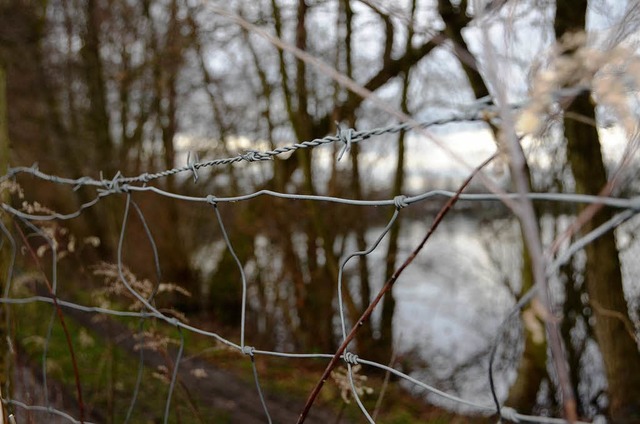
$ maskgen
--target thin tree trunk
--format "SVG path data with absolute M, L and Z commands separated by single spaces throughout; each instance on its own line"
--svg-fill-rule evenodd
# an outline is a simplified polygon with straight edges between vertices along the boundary
M 100 23 L 100 11 L 96 0 L 88 0 L 86 4 L 86 32 L 84 36 L 84 45 L 81 51 L 85 68 L 85 76 L 88 90 L 90 109 L 89 121 L 95 139 L 100 162 L 106 177 L 111 177 L 117 171 L 116 165 L 112 159 L 113 144 L 110 132 L 110 121 L 107 107 L 107 98 L 104 77 L 103 62 L 101 56 Z
M 529 308 L 522 313 L 526 320 L 524 327 L 524 349 L 518 367 L 516 380 L 510 389 L 506 403 L 520 411 L 531 411 L 537 402 L 537 394 L 541 383 L 548 375 L 546 370 L 547 346 L 545 337 L 540 338 L 538 332 L 539 326 L 545 327 L 543 321 Z M 471 17 L 466 15 L 467 1 L 463 0 L 458 7 L 454 7 L 450 0 L 439 0 L 438 4 L 440 13 L 445 23 L 444 33 L 454 42 L 454 50 L 476 98 L 481 98 L 490 94 L 487 86 L 478 69 L 476 61 L 469 51 L 467 44 L 462 35 L 462 31 L 471 21 Z M 533 278 L 531 258 L 528 249 L 523 241 L 521 276 L 522 294 L 533 286 Z M 525 163 L 525 173 L 531 187 L 530 168 Z M 497 128 L 491 126 L 494 137 L 498 138 Z M 524 239 L 524 230 L 521 226 L 522 241 Z
M 522 313 L 524 325 L 524 347 L 522 356 L 518 365 L 516 379 L 510 390 L 505 404 L 510 406 L 523 413 L 531 412 L 537 402 L 537 395 L 542 381 L 549 376 L 546 369 L 547 355 L 547 343 L 544 334 L 544 322 L 539 318 L 530 305 Z M 522 255 L 523 262 L 521 268 L 522 288 L 521 293 L 525 293 L 530 290 L 533 285 L 533 278 L 530 255 L 523 242 Z
M 382 307 L 380 325 L 380 335 L 375 352 L 375 358 L 381 362 L 386 363 L 392 355 L 393 347 L 393 316 L 395 312 L 395 300 L 392 289 L 386 293 L 382 303 Z M 399 249 L 399 238 L 401 227 L 399 219 L 389 231 L 389 242 L 387 250 L 385 268 L 385 281 L 389 280 L 395 271 Z M 405 131 L 399 133 L 397 151 L 397 161 L 394 178 L 393 189 L 393 194 L 398 195 L 402 194 L 405 176 L 404 170 L 405 160 Z M 408 113 L 407 101 L 407 97 L 409 85 L 409 76 L 408 72 L 404 77 L 402 91 L 402 95 L 401 108 L 404 113 Z
M 110 131 L 110 120 L 108 110 L 103 61 L 101 55 L 101 38 L 100 29 L 102 25 L 102 17 L 97 0 L 88 0 L 85 5 L 86 25 L 82 36 L 83 46 L 80 51 L 80 57 L 87 89 L 88 105 L 86 120 L 90 136 L 90 148 L 84 151 L 84 158 L 76 158 L 71 155 L 65 159 L 76 162 L 76 167 L 81 167 L 87 162 L 100 164 L 97 170 L 106 178 L 112 178 L 117 171 L 114 159 L 114 146 Z M 97 235 L 101 241 L 99 248 L 99 255 L 106 260 L 111 260 L 116 247 L 120 214 L 114 201 L 108 201 L 108 207 L 97 208 L 94 213 L 90 208 L 87 212 L 96 215 L 87 221 L 91 233 Z M 57 106 L 52 93 L 49 100 L 51 107 Z M 81 201 L 85 202 L 84 196 L 81 191 L 80 196 Z M 44 71 L 45 65 L 43 59 L 41 65 Z M 70 140 L 65 140 L 72 149 Z M 84 171 L 79 173 L 84 176 Z
M 349 0 L 342 0 L 340 4 L 344 18 L 345 33 L 344 43 L 345 47 L 344 62 L 345 60 L 344 72 L 349 78 L 353 78 L 353 59 L 352 52 L 353 18 L 354 14 Z M 352 320 L 356 320 L 367 307 L 371 299 L 371 290 L 367 256 L 358 256 L 358 264 L 360 307 L 349 315 Z M 351 174 L 350 187 L 351 195 L 358 199 L 362 199 L 364 195 L 362 188 L 359 161 L 360 148 L 358 144 L 353 144 L 348 155 L 351 160 Z M 366 322 L 356 338 L 358 352 L 365 352 L 369 350 L 373 336 L 371 322 Z M 356 217 L 353 223 L 353 229 L 355 233 L 357 251 L 367 250 L 365 221 Z M 347 116 L 340 116 L 339 119 L 345 120 L 350 129 L 355 127 L 356 119 L 354 110 Z M 350 296 L 350 292 L 345 280 L 343 284 L 343 291 L 346 296 Z

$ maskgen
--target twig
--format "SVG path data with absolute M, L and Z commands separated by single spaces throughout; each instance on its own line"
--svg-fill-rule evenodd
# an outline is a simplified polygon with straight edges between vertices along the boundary
M 84 423 L 84 406 L 78 367 L 77 362 L 72 343 L 70 334 L 66 325 L 62 311 L 62 309 L 58 303 L 56 294 L 55 294 L 51 284 L 38 259 L 36 254 L 26 238 L 24 233 L 17 223 L 14 224 L 33 260 L 43 276 L 43 279 L 50 293 L 56 312 L 61 324 L 69 351 L 70 357 L 72 363 L 76 388 L 79 412 L 79 420 L 81 424 Z
M 620 320 L 624 325 L 626 330 L 632 339 L 637 343 L 639 341 L 637 336 L 636 336 L 633 324 L 625 315 L 617 311 L 612 310 L 605 308 L 595 299 L 591 299 L 589 302 L 594 309 L 601 315 Z
M 383 383 L 372 414 L 372 418 L 375 420 L 380 411 L 386 390 L 387 390 L 391 375 L 390 371 L 386 371 Z M 391 368 L 394 366 L 397 356 L 397 351 L 394 345 L 388 367 Z
M 527 196 L 530 191 L 530 186 L 525 155 L 515 130 L 515 121 L 511 110 L 508 106 L 507 94 L 500 79 L 498 70 L 495 66 L 495 54 L 488 31 L 486 23 L 480 28 L 485 46 L 487 67 L 485 71 L 488 79 L 492 77 L 496 92 L 495 97 L 502 123 L 501 134 L 503 147 L 509 154 L 510 162 L 511 178 L 520 197 L 517 207 L 512 209 L 519 220 L 523 236 L 523 240 L 530 257 L 534 284 L 537 289 L 537 295 L 549 319 L 545 319 L 545 324 L 553 365 L 557 374 L 558 384 L 562 393 L 562 402 L 565 418 L 571 423 L 577 421 L 577 412 L 575 394 L 570 382 L 569 369 L 565 358 L 560 331 L 557 320 L 553 318 L 551 307 L 551 300 L 546 272 L 546 261 L 543 250 L 536 214 L 531 201 Z M 501 416 L 501 407 L 496 395 L 495 390 L 492 384 L 492 395 L 496 404 L 497 412 Z

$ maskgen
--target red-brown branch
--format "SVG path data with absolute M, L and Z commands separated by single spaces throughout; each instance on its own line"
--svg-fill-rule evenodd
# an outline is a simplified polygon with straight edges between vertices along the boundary
M 39 260 L 32 247 L 28 242 L 24 233 L 20 227 L 15 222 L 15 226 L 21 237 L 34 262 L 43 276 L 43 278 L 52 299 L 56 312 L 61 324 L 69 351 L 74 373 L 79 413 L 79 422 L 84 424 L 84 405 L 82 395 L 81 385 L 78 367 L 76 357 L 74 351 L 70 334 L 65 322 L 63 313 L 61 308 L 57 301 L 57 297 L 47 276 L 43 269 Z

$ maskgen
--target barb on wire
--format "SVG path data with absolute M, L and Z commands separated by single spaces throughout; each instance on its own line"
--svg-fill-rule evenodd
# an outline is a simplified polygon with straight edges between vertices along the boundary
M 336 136 L 339 140 L 339 141 L 343 143 L 343 146 L 337 158 L 338 162 L 341 160 L 345 153 L 349 153 L 351 149 L 352 143 L 352 138 L 355 133 L 354 129 L 348 128 L 342 128 L 340 124 L 337 121 L 336 124 L 337 131 Z
M 298 142 L 266 151 L 250 150 L 244 153 L 229 157 L 216 159 L 200 162 L 196 159 L 183 166 L 154 173 L 145 173 L 131 177 L 125 177 L 119 170 L 110 180 L 103 177 L 96 179 L 86 176 L 74 179 L 60 177 L 42 172 L 36 167 L 14 167 L 9 169 L 6 175 L 0 177 L 0 182 L 14 177 L 20 174 L 29 174 L 46 181 L 59 184 L 70 185 L 76 188 L 82 186 L 93 186 L 98 188 L 100 196 L 129 191 L 131 184 L 145 184 L 153 180 L 167 177 L 186 172 L 194 173 L 194 179 L 198 169 L 212 167 L 230 165 L 244 161 L 251 162 L 270 160 L 277 156 L 294 152 L 300 149 L 307 149 L 342 141 L 346 146 L 386 134 L 392 134 L 417 128 L 426 128 L 458 122 L 484 122 L 486 114 L 492 114 L 494 107 L 481 102 L 461 108 L 462 112 L 453 113 L 446 117 L 426 120 L 412 124 L 405 123 L 395 124 L 366 131 L 356 131 L 352 129 L 338 130 L 337 134 L 311 140 Z
M 199 162 L 199 158 L 197 152 L 193 154 L 193 161 L 191 158 L 191 151 L 189 151 L 187 157 L 187 165 L 191 170 L 193 174 L 193 177 L 194 183 L 198 181 L 199 178 L 198 173 L 198 169 L 195 165 Z

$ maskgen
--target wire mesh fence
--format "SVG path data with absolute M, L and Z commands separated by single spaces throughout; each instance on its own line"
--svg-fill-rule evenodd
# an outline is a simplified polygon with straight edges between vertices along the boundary
M 175 404 L 174 397 L 180 385 L 179 377 L 186 364 L 186 338 L 192 334 L 208 337 L 213 345 L 220 345 L 242 354 L 241 360 L 250 363 L 265 422 L 272 422 L 270 401 L 264 395 L 263 380 L 255 358 L 276 357 L 297 360 L 323 360 L 329 364 L 302 411 L 298 421 L 303 422 L 323 384 L 340 361 L 346 365 L 347 371 L 342 381 L 368 421 L 375 422 L 374 414 L 360 401 L 365 389 L 360 378 L 370 368 L 391 374 L 400 380 L 467 407 L 469 411 L 513 422 L 562 423 L 565 419 L 521 414 L 513 409 L 502 406 L 495 393 L 493 360 L 508 325 L 521 309 L 537 295 L 538 286 L 523 294 L 501 326 L 495 329 L 490 365 L 486 374 L 493 390 L 494 404 L 469 401 L 441 390 L 396 368 L 366 358 L 367 352 L 353 353 L 351 343 L 362 324 L 368 320 L 405 268 L 409 267 L 450 209 L 460 200 L 471 201 L 517 202 L 525 198 L 536 201 L 605 205 L 618 211 L 609 221 L 556 252 L 549 253 L 546 272 L 550 277 L 576 253 L 604 233 L 615 229 L 640 211 L 640 199 L 581 195 L 568 193 L 464 193 L 465 186 L 484 165 L 472 171 L 467 181 L 457 191 L 433 190 L 410 196 L 400 195 L 390 199 L 375 200 L 261 190 L 222 198 L 212 194 L 201 196 L 169 191 L 153 183 L 180 174 L 198 180 L 201 169 L 230 167 L 243 162 L 247 166 L 301 149 L 319 149 L 337 142 L 341 147 L 339 158 L 347 154 L 354 143 L 361 143 L 384 134 L 415 130 L 417 125 L 402 124 L 366 131 L 339 129 L 337 134 L 266 151 L 251 150 L 230 157 L 201 161 L 189 159 L 187 165 L 154 173 L 126 176 L 119 172 L 111 177 L 92 178 L 88 176 L 72 177 L 53 175 L 40 171 L 37 166 L 11 168 L 0 180 L 0 189 L 18 199 L 35 184 L 54 184 L 72 190 L 91 190 L 94 198 L 71 211 L 57 213 L 36 202 L 25 202 L 20 206 L 2 202 L 2 248 L 7 254 L 8 264 L 0 303 L 6 308 L 6 328 L 10 331 L 20 319 L 20 309 L 10 309 L 22 305 L 42 303 L 52 305 L 52 310 L 46 333 L 42 335 L 41 374 L 44 390 L 42 404 L 31 404 L 29 400 L 11 397 L 11 387 L 2 387 L 2 401 L 6 410 L 19 416 L 21 409 L 43 418 L 55 416 L 70 422 L 88 422 L 85 415 L 89 406 L 82 397 L 83 370 L 75 369 L 76 394 L 79 412 L 57 409 L 47 395 L 48 363 L 54 323 L 60 322 L 67 341 L 67 353 L 74 364 L 81 347 L 65 323 L 76 312 L 139 320 L 138 335 L 143 344 L 153 342 L 143 331 L 149 322 L 177 331 L 176 344 L 171 350 L 162 380 L 167 387 L 162 421 L 169 422 Z M 251 300 L 249 290 L 251 282 L 241 255 L 237 254 L 220 208 L 233 208 L 240 202 L 247 202 L 258 197 L 277 198 L 289 201 L 328 202 L 363 208 L 388 208 L 394 212 L 375 240 L 365 250 L 352 252 L 339 259 L 337 288 L 340 346 L 335 352 L 297 352 L 262 350 L 252 347 L 252 335 L 246 332 L 247 307 Z M 240 316 L 239 334 L 230 336 L 189 324 L 178 311 L 159 308 L 155 301 L 157 293 L 181 289 L 161 284 L 162 266 L 156 247 L 155 231 L 146 224 L 145 213 L 135 201 L 143 193 L 171 200 L 204 204 L 212 209 L 212 218 L 219 227 L 221 237 L 239 272 L 242 297 L 239 310 L 233 312 Z M 106 198 L 121 198 L 125 203 L 117 238 L 116 261 L 114 265 L 102 265 L 98 271 L 111 288 L 120 285 L 122 293 L 138 306 L 131 309 L 74 300 L 63 289 L 67 276 L 58 275 L 59 258 L 73 248 L 61 244 L 49 222 L 59 223 L 79 217 L 89 209 L 101 208 Z M 382 288 L 359 318 L 347 317 L 343 297 L 345 268 L 352 259 L 369 255 L 376 250 L 405 210 L 433 198 L 449 199 L 430 226 L 425 226 L 425 236 Z M 140 281 L 128 270 L 123 246 L 128 236 L 127 224 L 135 215 L 143 224 L 147 245 L 154 262 L 156 282 Z M 493 105 L 480 101 L 446 118 L 418 123 L 421 129 L 456 122 L 497 122 L 497 112 Z M 139 347 L 139 360 L 136 372 L 135 385 L 122 389 L 131 392 L 125 422 L 130 422 L 138 405 L 147 350 Z M 41 283 L 28 294 L 14 287 L 23 284 L 25 274 L 35 270 Z M 20 256 L 32 257 L 32 270 L 22 268 Z M 11 347 L 11 334 L 6 334 L 7 339 Z M 224 387 L 224 381 L 214 383 Z M 33 239 L 40 240 L 34 247 Z

